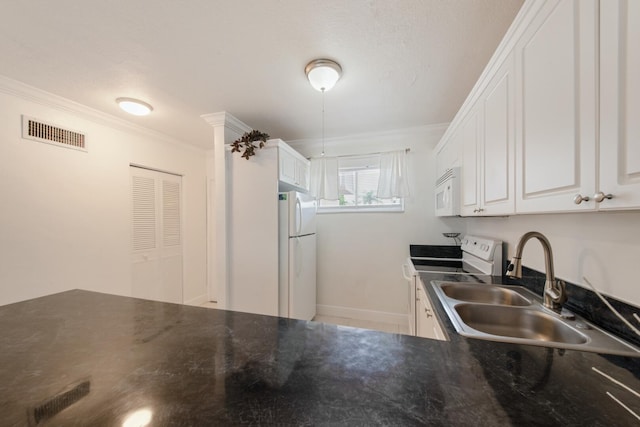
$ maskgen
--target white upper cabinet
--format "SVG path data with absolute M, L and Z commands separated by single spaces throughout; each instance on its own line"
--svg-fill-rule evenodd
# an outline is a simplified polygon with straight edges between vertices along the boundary
M 545 2 L 525 31 L 515 48 L 517 81 L 516 138 L 516 209 L 518 213 L 590 210 L 596 209 L 594 201 L 574 203 L 576 195 L 592 198 L 596 189 L 597 87 L 597 2 L 593 0 L 556 0 Z
M 598 191 L 605 195 L 612 194 L 612 199 L 603 199 L 598 205 L 599 209 L 611 209 L 640 208 L 640 50 L 637 45 L 640 40 L 640 0 L 602 0 L 600 8 L 600 108 L 600 178 Z
M 515 144 L 515 119 L 514 115 L 515 101 L 515 76 L 514 57 L 510 54 L 489 84 L 484 101 L 484 132 L 482 198 L 483 215 L 492 215 L 512 214 L 515 210 L 515 181 L 514 166 Z
M 467 114 L 461 125 L 460 132 L 462 143 L 461 193 L 462 200 L 461 207 L 461 215 L 466 216 L 473 215 L 481 212 L 480 201 L 480 181 L 479 176 L 482 150 L 480 136 L 480 123 L 482 111 L 479 104 Z
M 279 178 L 281 191 L 298 190 L 305 192 L 309 190 L 309 182 L 310 168 L 309 161 L 284 142 L 280 141 L 278 147 Z
M 640 209 L 640 70 L 640 0 L 528 0 L 524 6 L 452 124 L 453 133 L 461 139 L 462 215 L 492 215 L 632 209 Z
M 439 144 L 436 148 L 436 180 L 440 177 L 448 170 L 460 166 L 460 142 L 459 131 L 454 131 L 443 144 Z
M 463 152 L 462 189 L 462 215 L 485 215 L 489 216 L 513 214 L 515 208 L 514 199 L 515 193 L 514 184 L 514 58 L 510 54 L 493 77 L 484 91 L 476 108 L 472 109 L 469 115 L 462 123 Z

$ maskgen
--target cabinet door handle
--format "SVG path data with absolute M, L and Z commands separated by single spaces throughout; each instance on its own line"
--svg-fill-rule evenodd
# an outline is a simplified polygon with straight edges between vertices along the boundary
M 603 200 L 608 199 L 612 199 L 614 195 L 610 194 L 604 194 L 602 191 L 598 192 L 594 195 L 594 199 L 597 203 L 601 203 Z
M 583 197 L 581 194 L 576 194 L 573 199 L 574 203 L 578 205 L 582 203 L 583 201 L 586 202 L 590 201 L 590 197 L 586 196 Z
M 433 317 L 432 316 L 432 315 L 429 309 L 425 308 L 424 310 L 427 316 L 427 318 Z

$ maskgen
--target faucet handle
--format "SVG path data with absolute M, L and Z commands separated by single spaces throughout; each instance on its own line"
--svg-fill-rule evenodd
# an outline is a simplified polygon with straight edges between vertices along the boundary
M 553 280 L 551 286 L 545 289 L 545 294 L 549 296 L 553 302 L 559 305 L 563 304 L 567 301 L 566 288 L 566 283 L 562 280 Z
M 560 299 L 558 302 L 560 304 L 564 304 L 568 299 L 568 297 L 566 291 L 566 283 L 562 280 L 557 280 L 556 282 L 558 286 L 560 289 L 561 294 Z

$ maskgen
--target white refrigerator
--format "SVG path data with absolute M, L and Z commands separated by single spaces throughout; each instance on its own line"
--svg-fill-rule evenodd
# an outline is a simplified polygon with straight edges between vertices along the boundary
M 310 320 L 316 315 L 316 217 L 317 201 L 307 194 L 292 191 L 279 193 L 279 304 L 279 316 L 305 320 Z

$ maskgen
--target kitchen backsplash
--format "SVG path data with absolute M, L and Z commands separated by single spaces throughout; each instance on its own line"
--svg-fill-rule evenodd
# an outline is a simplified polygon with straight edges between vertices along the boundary
M 570 283 L 566 281 L 568 300 L 564 305 L 567 309 L 610 332 L 640 347 L 640 337 L 619 319 L 599 298 L 592 290 Z M 523 266 L 523 275 L 522 279 L 503 278 L 505 284 L 520 284 L 542 297 L 545 280 L 545 274 Z M 640 325 L 633 316 L 633 312 L 640 315 L 640 308 L 623 302 L 609 296 L 605 296 L 608 302 L 633 325 L 640 329 Z M 509 262 L 506 262 L 504 272 Z

